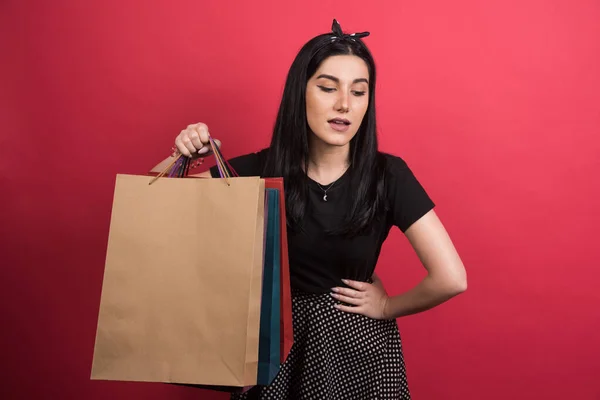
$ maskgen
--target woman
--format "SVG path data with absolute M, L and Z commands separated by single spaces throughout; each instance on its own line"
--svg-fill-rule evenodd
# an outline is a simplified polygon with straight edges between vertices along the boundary
M 267 387 L 256 387 L 249 392 L 232 398 L 290 399 L 410 399 L 396 318 L 429 309 L 464 291 L 466 287 L 466 274 L 462 263 L 445 229 L 433 210 L 434 204 L 402 158 L 378 152 L 375 111 L 375 66 L 372 56 L 362 40 L 369 33 L 345 34 L 334 19 L 332 32 L 315 37 L 302 48 L 291 66 L 269 148 L 230 160 L 233 167 L 242 176 L 284 177 L 288 215 L 288 236 L 295 342 L 290 355 L 273 383 Z M 374 272 L 381 246 L 393 225 L 403 231 L 429 273 L 415 288 L 401 295 L 389 297 Z M 198 123 L 189 126 L 174 139 L 178 151 L 189 157 L 203 156 L 209 153 L 208 126 Z M 218 177 L 218 171 L 214 168 L 199 176 Z M 153 171 L 162 171 L 168 159 L 155 167 Z

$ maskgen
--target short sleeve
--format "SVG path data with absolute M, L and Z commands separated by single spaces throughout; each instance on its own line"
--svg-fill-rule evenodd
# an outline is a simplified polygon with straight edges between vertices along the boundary
M 387 155 L 387 189 L 391 224 L 396 226 L 404 233 L 410 226 L 435 207 L 434 203 L 405 161 L 398 157 Z
M 263 169 L 266 152 L 265 150 L 261 150 L 260 152 L 252 153 L 232 158 L 227 160 L 236 172 L 241 176 L 261 176 Z M 210 168 L 211 177 L 215 178 L 220 178 L 219 171 L 217 165 Z

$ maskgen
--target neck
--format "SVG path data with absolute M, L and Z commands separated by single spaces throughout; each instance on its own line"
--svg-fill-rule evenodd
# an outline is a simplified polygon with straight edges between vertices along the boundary
M 312 179 L 322 184 L 327 184 L 336 180 L 346 171 L 349 165 L 349 144 L 342 146 L 334 146 L 328 145 L 317 139 L 311 141 L 309 151 L 308 176 Z

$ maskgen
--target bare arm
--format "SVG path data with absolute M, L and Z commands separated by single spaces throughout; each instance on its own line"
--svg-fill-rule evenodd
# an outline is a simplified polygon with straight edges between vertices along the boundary
M 432 210 L 412 225 L 405 233 L 408 239 L 429 274 L 414 288 L 400 295 L 389 297 L 385 306 L 384 314 L 390 319 L 412 314 L 427 310 L 436 306 L 465 291 L 467 287 L 467 280 L 465 268 L 445 228 L 434 211 Z

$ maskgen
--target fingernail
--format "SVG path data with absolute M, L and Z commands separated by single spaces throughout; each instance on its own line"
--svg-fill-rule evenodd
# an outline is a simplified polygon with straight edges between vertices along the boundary
M 200 154 L 204 154 L 208 152 L 208 148 L 206 147 L 202 147 L 204 148 L 199 149 L 197 153 Z
M 334 293 L 330 293 L 331 296 L 335 298 L 337 295 Z
M 338 292 L 339 290 L 339 288 L 335 287 L 331 289 L 333 292 Z
M 342 282 L 346 284 L 350 281 L 346 279 L 342 279 Z

